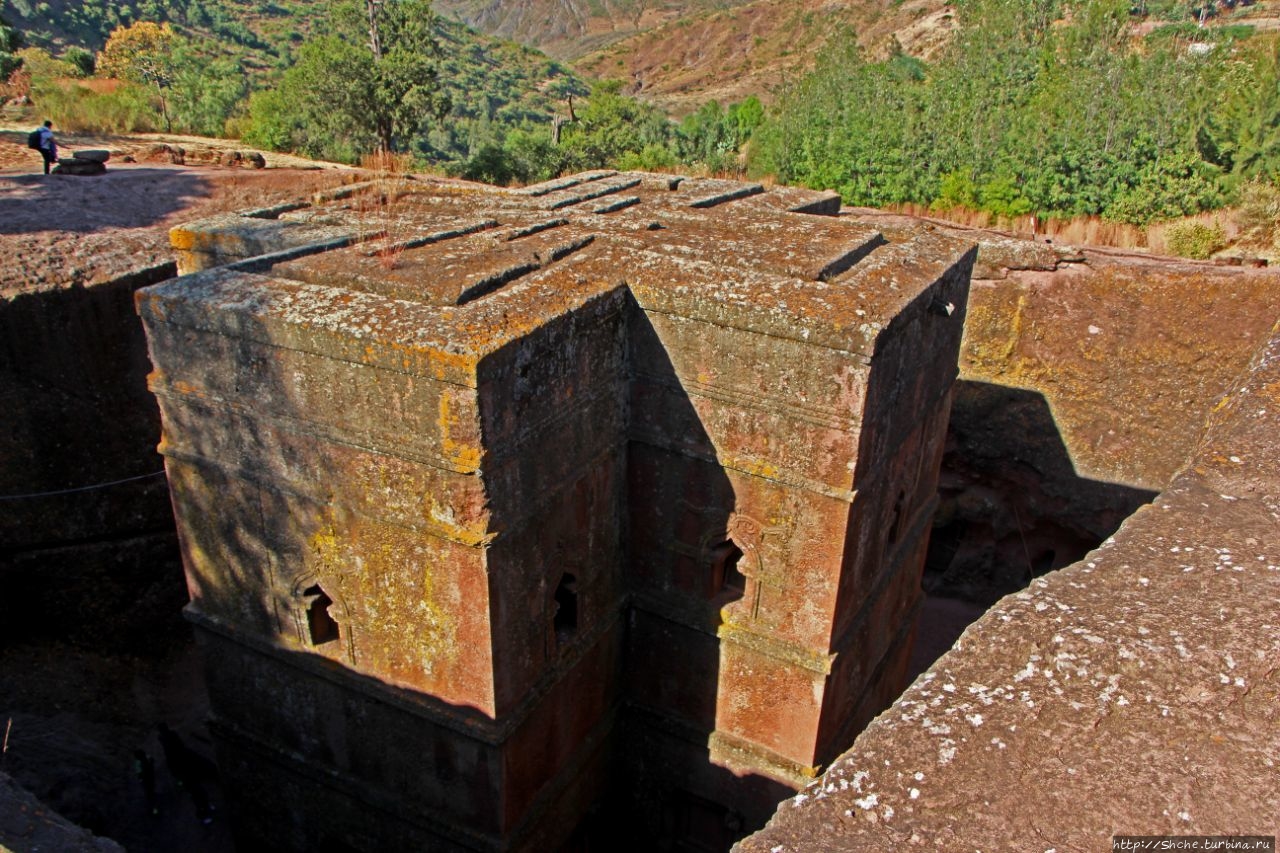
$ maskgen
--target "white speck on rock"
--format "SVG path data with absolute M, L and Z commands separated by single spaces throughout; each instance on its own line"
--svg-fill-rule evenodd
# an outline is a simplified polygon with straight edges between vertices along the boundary
M 875 807 L 878 803 L 878 794 L 872 793 L 865 797 L 854 801 L 855 805 L 865 810 L 869 810 Z

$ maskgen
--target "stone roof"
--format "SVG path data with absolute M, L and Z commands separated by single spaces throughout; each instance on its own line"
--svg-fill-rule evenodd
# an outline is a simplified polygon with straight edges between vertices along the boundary
M 625 280 L 658 303 L 676 300 L 706 317 L 733 315 L 733 325 L 870 355 L 882 327 L 919 293 L 916 282 L 949 269 L 964 242 L 920 229 L 891 247 L 876 228 L 838 218 L 785 216 L 785 212 L 836 212 L 840 200 L 833 194 L 786 188 L 769 190 L 758 184 L 635 173 L 593 172 L 513 191 L 445 182 L 402 180 L 351 186 L 306 203 L 199 220 L 171 231 L 181 272 L 211 271 L 179 285 L 187 297 L 208 293 L 206 323 L 215 323 L 221 304 L 255 305 L 264 322 L 276 328 L 306 326 L 370 341 L 411 341 L 416 348 L 479 356 L 508 344 L 538 323 Z M 245 271 L 270 275 L 272 288 L 263 290 Z

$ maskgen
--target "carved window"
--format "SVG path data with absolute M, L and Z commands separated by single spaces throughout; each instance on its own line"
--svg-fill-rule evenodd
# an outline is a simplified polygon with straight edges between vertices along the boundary
M 727 590 L 742 593 L 746 587 L 746 580 L 738 566 L 744 552 L 731 540 L 716 545 L 710 549 L 710 587 L 712 598 Z
M 554 630 L 557 643 L 562 644 L 570 640 L 578 628 L 578 595 L 577 580 L 574 575 L 566 573 L 562 577 L 555 591 L 553 605 L 554 609 L 553 622 Z
M 334 602 L 318 584 L 307 588 L 303 592 L 304 601 L 307 605 L 307 626 L 311 645 L 319 646 L 338 640 L 340 635 L 338 624 L 329 613 L 329 608 Z

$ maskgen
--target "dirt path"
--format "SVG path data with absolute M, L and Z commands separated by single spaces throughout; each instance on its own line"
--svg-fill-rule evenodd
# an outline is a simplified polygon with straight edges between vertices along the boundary
M 214 166 L 176 166 L 169 163 L 122 163 L 125 151 L 143 152 L 162 140 L 171 145 L 190 138 L 149 135 L 134 137 L 65 136 L 62 140 L 64 150 L 105 147 L 114 153 L 106 174 L 97 177 L 43 176 L 39 155 L 25 147 L 26 132 L 0 129 L 0 296 L 49 288 L 87 286 L 172 259 L 166 233 L 175 224 L 215 213 L 271 205 L 353 180 L 362 172 L 324 163 L 320 169 L 299 158 L 270 157 L 266 169 Z M 310 164 L 304 169 L 283 165 L 288 162 Z M 201 144 L 221 142 L 217 140 L 195 140 Z
M 60 148 L 68 154 L 75 149 L 108 149 L 117 164 L 126 156 L 141 160 L 147 156 L 149 151 L 159 145 L 177 146 L 186 150 L 194 161 L 204 161 L 212 158 L 214 153 L 233 151 L 262 153 L 268 168 L 287 168 L 342 171 L 354 168 L 342 164 L 311 160 L 293 155 L 257 150 L 236 140 L 231 140 L 170 134 L 130 134 L 76 133 L 62 132 L 55 126 L 55 135 Z M 0 120 L 0 140 L 15 143 L 18 147 L 16 151 L 0 144 L 0 170 L 29 167 L 34 171 L 41 171 L 41 161 L 38 153 L 25 148 L 27 134 L 36 126 L 36 122 L 22 123 Z

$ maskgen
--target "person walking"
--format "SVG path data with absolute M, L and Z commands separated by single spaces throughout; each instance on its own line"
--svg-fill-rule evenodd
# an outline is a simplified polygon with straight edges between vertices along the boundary
M 49 175 L 53 164 L 57 164 L 57 147 L 52 130 L 52 120 L 46 120 L 41 128 L 37 130 L 39 137 L 39 150 L 42 156 L 44 165 L 44 174 Z

